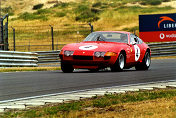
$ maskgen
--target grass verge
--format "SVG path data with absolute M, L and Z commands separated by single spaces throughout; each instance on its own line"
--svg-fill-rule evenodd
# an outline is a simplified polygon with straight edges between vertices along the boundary
M 0 68 L 0 72 L 12 72 L 25 71 L 49 71 L 60 70 L 60 67 L 5 67 L 3 68 L 4 67 Z
M 157 89 L 153 91 L 126 92 L 128 93 L 122 94 L 107 94 L 103 96 L 91 98 L 92 99 L 85 99 L 78 101 L 73 101 L 68 103 L 58 104 L 45 105 L 45 106 L 33 108 L 27 110 L 21 111 L 14 110 L 8 111 L 0 115 L 1 118 L 6 118 L 17 117 L 24 118 L 22 117 L 29 118 L 43 117 L 48 118 L 56 118 L 60 117 L 65 118 L 74 118 L 78 117 L 83 118 L 88 117 L 92 118 L 93 117 L 99 118 L 106 117 L 126 117 L 124 118 L 133 117 L 161 117 L 159 116 L 166 117 L 172 117 L 176 116 L 176 89 Z

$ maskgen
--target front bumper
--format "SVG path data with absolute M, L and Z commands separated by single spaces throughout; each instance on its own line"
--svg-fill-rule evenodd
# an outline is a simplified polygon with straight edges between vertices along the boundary
M 108 67 L 114 64 L 117 58 L 115 56 L 111 56 L 110 58 L 110 56 L 100 57 L 99 58 L 94 56 L 83 56 L 77 55 L 69 56 L 61 55 L 60 53 L 59 57 L 60 56 L 62 63 L 65 63 L 73 65 L 74 68 L 81 68 L 90 69 L 103 68 Z

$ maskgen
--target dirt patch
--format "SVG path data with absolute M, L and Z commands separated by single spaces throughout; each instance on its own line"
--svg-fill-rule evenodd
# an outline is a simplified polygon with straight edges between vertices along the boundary
M 170 2 L 163 2 L 161 5 L 161 7 L 166 6 L 170 6 L 174 8 L 176 8 L 176 1 L 172 1 Z

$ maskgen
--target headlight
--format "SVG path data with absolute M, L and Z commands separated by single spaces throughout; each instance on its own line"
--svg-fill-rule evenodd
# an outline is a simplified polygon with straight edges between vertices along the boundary
M 106 51 L 105 56 L 117 56 L 117 54 L 113 52 L 107 52 Z
M 64 55 L 67 56 L 72 56 L 74 52 L 75 51 L 66 51 L 68 50 L 64 51 Z
M 106 52 L 95 52 L 94 55 L 96 57 L 104 57 L 105 53 Z

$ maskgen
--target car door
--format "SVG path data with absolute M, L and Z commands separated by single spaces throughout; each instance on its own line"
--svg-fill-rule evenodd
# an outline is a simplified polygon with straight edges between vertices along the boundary
M 132 63 L 136 63 L 140 61 L 141 61 L 142 58 L 141 53 L 143 52 L 143 48 L 144 48 L 142 45 L 143 41 L 142 43 L 142 39 L 141 41 L 140 38 L 133 34 L 130 34 L 130 39 L 131 53 L 131 61 Z

